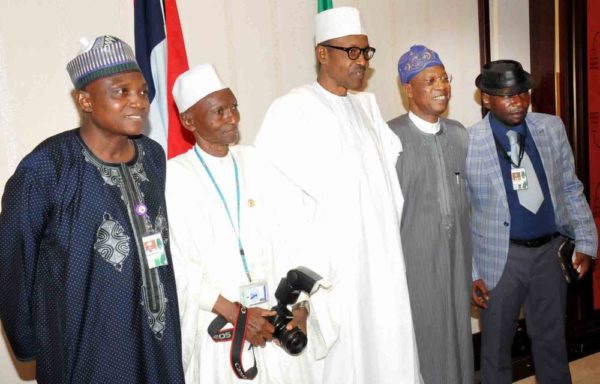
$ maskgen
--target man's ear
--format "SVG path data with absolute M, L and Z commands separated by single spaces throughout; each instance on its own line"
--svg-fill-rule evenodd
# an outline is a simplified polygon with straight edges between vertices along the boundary
M 481 100 L 482 104 L 485 108 L 489 110 L 490 108 L 490 97 L 487 93 L 481 92 Z
M 412 99 L 413 97 L 413 92 L 412 87 L 410 83 L 405 83 L 407 84 L 403 84 L 402 87 L 403 88 L 405 93 L 407 97 L 407 98 Z
M 323 64 L 327 62 L 328 56 L 327 48 L 321 45 L 317 45 L 317 47 L 315 49 L 316 56 L 319 63 L 319 64 Z
M 83 90 L 78 90 L 76 91 L 75 92 L 75 98 L 77 103 L 82 111 L 86 113 L 91 113 L 93 110 L 91 99 L 89 93 Z
M 187 112 L 185 112 L 180 114 L 180 120 L 185 129 L 186 129 L 191 132 L 193 132 L 197 129 L 194 125 L 194 120 L 192 114 Z

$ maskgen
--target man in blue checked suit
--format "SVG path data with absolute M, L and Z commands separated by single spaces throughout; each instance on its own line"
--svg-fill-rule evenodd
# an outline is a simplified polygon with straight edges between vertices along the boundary
M 573 266 L 579 271 L 579 279 L 589 270 L 592 258 L 596 258 L 598 239 L 591 212 L 583 194 L 583 188 L 575 173 L 573 156 L 562 121 L 558 117 L 539 113 L 527 113 L 533 81 L 530 74 L 524 71 L 520 63 L 510 60 L 498 60 L 486 64 L 475 85 L 481 90 L 483 105 L 490 111 L 483 120 L 469 128 L 469 145 L 466 168 L 472 212 L 473 270 L 473 300 L 481 309 L 482 330 L 481 369 L 483 383 L 512 383 L 511 346 L 519 311 L 523 306 L 529 335 L 532 340 L 532 351 L 538 383 L 571 383 L 566 350 L 564 318 L 567 286 L 557 258 L 557 251 L 567 237 L 574 238 L 576 244 Z

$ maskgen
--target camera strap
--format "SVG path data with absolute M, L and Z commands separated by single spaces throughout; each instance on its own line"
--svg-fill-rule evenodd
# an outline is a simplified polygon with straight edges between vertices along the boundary
M 222 328 L 229 323 L 224 317 L 218 316 L 209 324 L 208 333 L 215 342 L 231 341 L 230 358 L 230 362 L 235 375 L 240 379 L 251 380 L 255 378 L 257 374 L 256 359 L 253 346 L 249 348 L 253 352 L 254 365 L 246 371 L 242 364 L 242 358 L 246 337 L 246 329 L 248 320 L 246 307 L 237 303 L 239 307 L 238 316 L 234 328 Z

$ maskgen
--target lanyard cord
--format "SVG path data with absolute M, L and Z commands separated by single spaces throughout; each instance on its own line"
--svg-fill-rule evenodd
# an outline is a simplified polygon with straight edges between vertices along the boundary
M 237 237 L 239 251 L 245 272 L 249 282 L 252 282 L 251 276 L 249 270 L 245 256 L 245 254 L 240 235 L 240 190 L 237 164 L 235 158 L 232 153 L 232 158 L 235 176 L 237 211 L 237 230 L 234 223 L 229 209 L 223 194 L 209 168 L 197 148 L 197 146 L 194 146 L 195 153 L 213 184 L 222 202 L 225 209 L 231 225 Z
M 497 148 L 502 154 L 515 168 L 519 168 L 521 164 L 525 151 L 525 136 L 518 133 L 519 143 L 518 165 L 513 162 L 511 157 L 501 144 L 495 134 L 492 134 Z

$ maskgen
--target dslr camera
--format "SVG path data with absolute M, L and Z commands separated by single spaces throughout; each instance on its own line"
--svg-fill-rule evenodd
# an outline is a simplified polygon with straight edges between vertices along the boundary
M 309 294 L 314 293 L 319 286 L 318 282 L 323 278 L 313 271 L 305 267 L 298 267 L 289 271 L 286 277 L 282 278 L 276 290 L 275 295 L 278 304 L 271 308 L 277 314 L 267 318 L 275 327 L 274 336 L 280 343 L 281 347 L 291 355 L 296 355 L 302 352 L 307 344 L 307 338 L 305 333 L 297 327 L 288 331 L 286 327 L 293 317 L 292 313 L 288 307 L 296 302 L 302 290 Z

